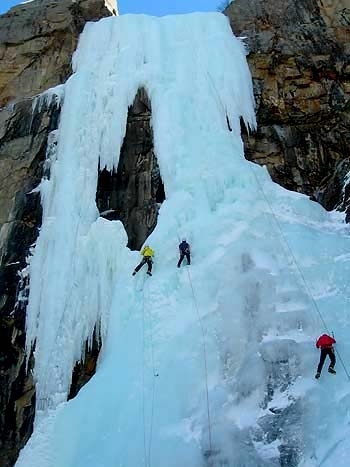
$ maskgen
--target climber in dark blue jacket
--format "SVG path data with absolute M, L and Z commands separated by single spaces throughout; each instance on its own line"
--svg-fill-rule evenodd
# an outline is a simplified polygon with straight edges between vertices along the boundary
M 179 251 L 180 257 L 178 262 L 177 267 L 180 268 L 182 262 L 185 256 L 186 256 L 188 266 L 189 265 L 191 264 L 190 251 L 190 246 L 187 242 L 186 239 L 182 239 L 182 241 L 179 245 Z

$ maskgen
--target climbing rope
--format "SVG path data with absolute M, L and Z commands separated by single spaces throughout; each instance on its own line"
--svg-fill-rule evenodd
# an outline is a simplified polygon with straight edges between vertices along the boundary
M 144 286 L 143 282 L 142 295 L 143 300 L 142 311 L 142 407 L 143 429 L 143 439 L 144 459 L 144 463 L 145 467 L 149 467 L 146 446 L 146 433 L 145 400 L 145 307 Z
M 149 467 L 151 466 L 151 450 L 153 431 L 154 410 L 155 396 L 155 391 L 156 387 L 155 382 L 155 378 L 158 377 L 158 372 L 156 371 L 154 355 L 153 329 L 152 324 L 151 316 L 149 306 L 147 308 L 147 314 L 150 332 L 150 338 L 151 358 L 152 370 L 153 374 L 152 385 L 152 393 L 151 412 L 150 429 L 148 449 L 148 457 Z M 150 303 L 150 290 L 149 283 L 147 287 L 148 291 L 147 303 Z
M 276 214 L 272 206 L 267 197 L 258 177 L 249 162 L 250 169 L 254 175 L 256 181 L 259 189 L 261 192 L 276 224 L 285 245 L 287 253 L 285 252 L 287 259 L 289 254 L 302 280 L 305 290 L 311 301 L 315 310 L 319 317 L 321 322 L 325 329 L 328 334 L 330 334 L 329 328 L 326 323 L 318 306 L 310 288 L 304 274 L 299 265 L 291 247 L 283 231 L 279 222 Z M 350 375 L 345 365 L 340 353 L 336 347 L 335 349 L 336 353 L 347 377 L 350 382 Z
M 307 293 L 310 298 L 314 308 L 320 319 L 324 327 L 328 334 L 330 334 L 328 327 L 316 302 L 314 297 L 309 287 L 305 277 L 288 242 L 287 238 L 286 238 L 271 204 L 268 199 L 260 182 L 255 172 L 249 163 L 250 169 L 255 177 L 258 187 L 260 190 L 271 213 L 283 240 L 298 272 L 301 278 Z M 221 106 L 224 112 L 226 112 L 225 108 L 219 94 L 211 77 L 208 72 L 208 76 L 216 95 Z M 350 375 L 346 367 L 339 351 L 336 347 L 335 349 L 336 353 L 347 377 L 350 382 Z M 285 257 L 288 257 L 287 253 Z
M 209 450 L 209 454 L 213 453 L 212 452 L 212 438 L 210 408 L 209 397 L 208 380 L 207 357 L 206 345 L 205 338 L 206 338 L 205 331 L 199 309 L 190 273 L 189 268 L 187 268 L 187 273 L 192 295 L 194 306 L 196 313 L 198 322 L 201 329 L 202 337 L 202 342 L 203 356 L 205 376 L 206 403 L 207 413 L 208 434 Z M 178 234 L 177 237 L 179 244 L 180 242 L 180 238 Z
M 151 451 L 153 432 L 154 409 L 155 401 L 155 379 L 158 375 L 155 365 L 154 352 L 153 334 L 150 311 L 146 304 L 150 302 L 150 296 L 149 286 L 145 285 L 146 280 L 143 285 L 142 294 L 143 301 L 142 312 L 143 317 L 142 318 L 143 352 L 142 379 L 142 389 L 143 399 L 142 403 L 143 421 L 143 435 L 144 459 L 145 467 L 151 467 Z M 149 324 L 150 336 L 151 360 L 152 370 L 153 374 L 152 385 L 151 411 L 149 435 L 148 445 L 147 446 L 146 433 L 146 426 L 145 403 L 145 350 L 146 340 L 145 336 L 146 324 L 145 325 L 146 317 Z M 148 297 L 146 297 L 146 288 L 148 291 Z
M 208 436 L 209 444 L 209 452 L 212 453 L 212 440 L 211 427 L 210 406 L 209 401 L 208 378 L 207 360 L 206 341 L 205 343 L 206 336 L 205 331 L 199 309 L 191 278 L 190 272 L 188 267 L 187 269 L 188 279 L 190 284 L 194 305 L 196 311 L 199 324 L 201 329 L 202 335 L 202 341 L 203 355 L 205 374 L 206 403 L 207 409 Z

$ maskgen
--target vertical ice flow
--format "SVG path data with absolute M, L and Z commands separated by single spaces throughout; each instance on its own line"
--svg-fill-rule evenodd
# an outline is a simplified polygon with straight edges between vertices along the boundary
M 225 131 L 225 111 L 235 127 L 236 141 L 240 145 L 239 128 L 239 116 L 243 115 L 248 125 L 254 125 L 253 101 L 249 75 L 241 43 L 233 38 L 226 19 L 219 15 L 197 15 L 162 20 L 145 17 L 125 17 L 89 24 L 81 38 L 79 49 L 74 58 L 75 73 L 66 86 L 65 101 L 60 126 L 57 159 L 52 166 L 50 180 L 44 180 L 41 187 L 44 216 L 43 224 L 31 265 L 31 293 L 27 322 L 28 342 L 30 346 L 36 338 L 36 362 L 37 396 L 40 404 L 53 398 L 54 405 L 58 391 L 65 398 L 69 387 L 72 367 L 81 354 L 85 340 L 90 336 L 95 323 L 101 319 L 104 336 L 114 283 L 118 280 L 120 265 L 130 253 L 125 249 L 126 237 L 121 224 L 105 222 L 98 217 L 95 199 L 98 164 L 111 170 L 117 167 L 119 152 L 125 131 L 127 109 L 134 97 L 139 86 L 145 86 L 151 98 L 156 151 L 169 201 L 177 196 L 179 181 L 195 192 L 199 174 L 204 179 L 198 190 L 209 187 L 214 153 L 214 140 L 198 138 L 198 132 Z M 226 147 L 225 165 L 231 164 L 231 146 Z M 212 122 L 208 109 L 212 106 L 218 121 Z M 241 73 L 235 71 L 239 66 Z
M 249 128 L 255 126 L 252 86 L 243 44 L 233 36 L 227 19 L 219 14 L 195 14 L 171 17 L 121 16 L 86 25 L 74 58 L 74 73 L 67 83 L 55 157 L 50 156 L 50 177 L 41 182 L 43 223 L 30 265 L 30 297 L 27 316 L 27 348 L 35 344 L 35 374 L 38 416 L 34 434 L 18 460 L 18 467 L 42 467 L 229 466 L 317 465 L 335 459 L 339 444 L 328 426 L 319 423 L 319 390 L 311 380 L 317 354 L 312 353 L 315 332 L 324 330 L 294 261 L 295 257 L 327 323 L 332 308 L 332 325 L 342 323 L 336 331 L 340 339 L 350 328 L 343 312 L 348 303 L 348 258 L 349 240 L 336 216 L 328 214 L 301 195 L 290 193 L 273 184 L 264 170 L 245 161 L 240 134 L 240 116 Z M 147 241 L 157 251 L 153 278 L 145 281 L 142 270 L 134 279 L 130 274 L 139 256 L 126 248 L 127 238 L 122 224 L 99 219 L 95 198 L 99 163 L 111 170 L 117 167 L 120 148 L 125 132 L 127 110 L 140 86 L 144 86 L 151 100 L 155 149 L 167 197 L 161 208 L 156 229 Z M 97 322 L 100 327 L 104 345 L 96 374 L 73 401 L 65 404 L 74 362 L 80 358 Z M 193 263 L 190 269 L 176 270 L 177 238 L 185 235 L 193 246 Z M 332 409 L 336 401 L 348 401 L 349 395 L 341 371 L 337 390 L 322 393 L 324 410 Z M 337 421 L 347 431 L 345 408 Z M 341 349 L 344 357 L 350 356 L 350 347 L 343 341 Z

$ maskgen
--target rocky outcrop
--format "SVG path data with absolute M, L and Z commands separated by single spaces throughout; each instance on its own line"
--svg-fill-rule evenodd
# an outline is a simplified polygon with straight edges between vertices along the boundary
M 57 1 L 49 0 L 33 0 L 35 1 L 16 6 L 4 15 L 0 16 L 0 108 L 11 101 L 33 96 L 64 82 L 71 73 L 71 58 L 76 47 L 79 35 L 87 21 L 94 21 L 110 14 L 105 6 L 103 0 L 62 0 Z
M 0 351 L 0 467 L 14 466 L 19 451 L 31 434 L 34 415 L 35 392 L 30 370 L 33 360 L 29 358 L 29 372 L 26 365 L 24 349 L 25 339 L 25 307 L 28 285 L 25 271 L 27 255 L 31 246 L 36 240 L 41 222 L 41 209 L 39 195 L 35 191 L 43 175 L 48 144 L 55 145 L 53 130 L 57 129 L 60 111 L 60 100 L 53 92 L 39 99 L 32 96 L 65 81 L 71 72 L 71 58 L 81 31 L 86 21 L 94 20 L 110 14 L 104 6 L 104 0 L 62 0 L 58 2 L 51 0 L 36 0 L 30 3 L 19 5 L 0 17 L 0 175 L 0 330 L 1 334 Z
M 144 89 L 140 89 L 137 93 L 133 105 L 129 108 L 126 132 L 121 151 L 117 172 L 111 173 L 104 169 L 100 171 L 96 197 L 97 206 L 104 217 L 111 219 L 117 219 L 122 221 L 128 235 L 128 247 L 133 250 L 139 250 L 146 239 L 155 228 L 157 221 L 159 207 L 165 198 L 164 188 L 154 150 L 153 133 L 151 125 L 151 103 Z
M 100 352 L 102 344 L 99 334 L 95 327 L 91 343 L 87 342 L 85 344 L 85 352 L 84 357 L 81 361 L 77 362 L 73 371 L 71 385 L 68 397 L 68 401 L 77 395 L 79 391 L 92 377 L 96 371 L 97 362 Z
M 258 132 L 245 137 L 246 157 L 267 167 L 274 181 L 289 189 L 305 193 L 329 209 L 347 206 L 347 200 L 343 198 L 344 180 L 350 162 L 348 150 L 350 139 L 350 44 L 350 0 L 282 0 L 278 2 L 271 0 L 235 0 L 225 11 L 236 35 L 244 36 L 249 52 L 248 60 L 253 78 L 257 110 Z
M 48 134 L 57 127 L 59 111 L 59 102 L 38 101 L 27 99 L 1 111 L 0 156 L 0 170 L 2 177 L 0 188 L 0 218 L 2 226 L 0 233 L 0 327 L 1 333 L 0 356 L 0 467 L 13 465 L 17 457 L 18 449 L 22 447 L 31 433 L 33 421 L 35 394 L 31 373 L 27 371 L 24 351 L 25 339 L 25 310 L 27 287 L 27 279 L 25 275 L 26 261 L 31 245 L 35 242 L 41 222 L 41 208 L 39 196 L 34 190 L 41 180 L 46 151 Z

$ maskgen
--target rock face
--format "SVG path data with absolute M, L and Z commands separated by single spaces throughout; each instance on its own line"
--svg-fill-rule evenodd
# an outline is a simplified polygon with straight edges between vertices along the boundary
M 154 153 L 153 132 L 151 126 L 151 104 L 144 89 L 140 89 L 137 93 L 133 105 L 129 108 L 126 132 L 121 151 L 117 172 L 112 174 L 104 169 L 100 172 L 97 189 L 96 202 L 101 213 L 106 212 L 104 216 L 110 219 L 117 219 L 122 221 L 128 235 L 128 247 L 133 250 L 139 250 L 146 239 L 155 228 L 157 221 L 159 206 L 165 199 L 164 187 L 160 175 L 159 167 Z
M 27 372 L 24 352 L 25 334 L 25 308 L 28 285 L 25 275 L 26 258 L 32 245 L 36 240 L 41 222 L 41 208 L 38 194 L 32 191 L 39 183 L 43 175 L 48 144 L 55 144 L 52 131 L 57 129 L 60 111 L 60 100 L 55 98 L 32 98 L 37 94 L 65 81 L 71 72 L 71 58 L 81 31 L 86 21 L 95 20 L 110 14 L 104 6 L 104 0 L 61 0 L 57 2 L 50 0 L 37 0 L 14 8 L 0 18 L 0 175 L 0 331 L 1 335 L 0 350 L 0 467 L 14 466 L 19 451 L 31 434 L 34 415 L 35 392 L 31 372 Z M 29 370 L 33 363 L 29 358 Z
M 79 35 L 87 21 L 94 21 L 110 14 L 105 6 L 103 0 L 61 0 L 57 1 L 49 0 L 33 0 L 35 1 L 17 6 L 4 15 L 0 16 L 0 108 L 10 101 L 33 96 L 64 82 L 71 73 L 71 58 L 76 47 Z
M 253 78 L 257 109 L 258 131 L 254 134 L 245 137 L 246 157 L 267 167 L 274 181 L 289 189 L 305 193 L 322 204 L 328 209 L 347 207 L 349 201 L 343 196 L 344 180 L 350 164 L 348 149 L 350 141 L 350 42 L 350 0 L 282 0 L 278 2 L 271 0 L 235 0 L 225 11 L 236 35 L 244 36 L 250 52 L 248 59 Z
M 79 391 L 92 377 L 96 371 L 97 362 L 101 348 L 101 341 L 95 328 L 91 346 L 87 341 L 85 347 L 85 353 L 83 361 L 77 362 L 73 371 L 71 385 L 68 397 L 68 401 L 77 395 Z
M 30 246 L 35 242 L 41 222 L 41 207 L 38 193 L 31 193 L 41 180 L 46 152 L 48 133 L 57 127 L 59 111 L 58 103 L 45 103 L 33 111 L 33 100 L 27 99 L 1 111 L 0 158 L 0 171 L 3 178 L 0 189 L 1 211 L 0 219 L 2 226 L 0 233 L 0 323 L 1 340 L 0 349 L 0 467 L 14 465 L 18 452 L 31 433 L 34 413 L 35 391 L 30 371 L 27 375 L 24 350 L 25 338 L 25 307 L 27 287 L 26 277 L 18 274 L 25 269 Z M 17 302 L 19 290 L 21 294 L 21 300 Z

